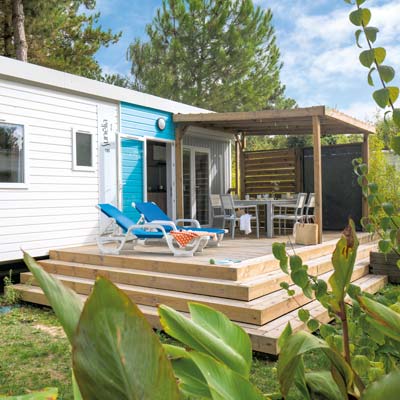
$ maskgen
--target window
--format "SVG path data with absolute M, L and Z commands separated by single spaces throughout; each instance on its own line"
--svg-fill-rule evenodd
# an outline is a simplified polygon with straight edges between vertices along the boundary
M 78 131 L 73 130 L 73 170 L 94 170 L 94 147 L 93 134 L 89 132 L 85 131 Z
M 26 146 L 26 134 L 24 125 L 2 122 L 0 122 L 0 187 L 7 188 L 11 188 L 26 187 L 27 175 L 26 155 L 27 151 Z

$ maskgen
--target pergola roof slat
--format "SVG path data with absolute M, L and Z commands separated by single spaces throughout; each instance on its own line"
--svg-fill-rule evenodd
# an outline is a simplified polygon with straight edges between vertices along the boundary
M 236 112 L 214 113 L 188 114 L 174 114 L 173 121 L 179 125 L 185 125 L 200 126 L 206 128 L 228 132 L 233 134 L 244 133 L 247 135 L 303 135 L 312 134 L 313 130 L 312 125 L 312 117 L 318 117 L 320 121 L 322 135 L 331 134 L 370 134 L 375 133 L 374 127 L 368 123 L 360 121 L 354 118 L 335 110 L 327 110 L 325 106 L 314 106 L 316 107 L 300 108 L 285 110 L 267 110 L 251 112 Z

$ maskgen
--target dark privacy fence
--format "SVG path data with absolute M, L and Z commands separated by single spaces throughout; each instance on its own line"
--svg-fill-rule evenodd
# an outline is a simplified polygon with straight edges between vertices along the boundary
M 342 230 L 346 224 L 349 217 L 353 218 L 358 229 L 361 228 L 359 222 L 362 216 L 362 193 L 353 170 L 352 159 L 362 157 L 362 143 L 322 146 L 322 188 L 323 230 Z M 313 166 L 313 149 L 308 147 L 303 149 L 292 149 L 245 152 L 245 193 L 252 195 L 267 193 L 274 193 L 297 192 L 303 191 L 308 193 L 313 192 L 314 175 Z

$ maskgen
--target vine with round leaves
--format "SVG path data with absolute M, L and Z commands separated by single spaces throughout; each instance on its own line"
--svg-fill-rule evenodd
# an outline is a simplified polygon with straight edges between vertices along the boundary
M 399 97 L 399 87 L 392 84 L 395 77 L 395 71 L 392 66 L 384 64 L 387 53 L 385 47 L 375 46 L 378 37 L 379 29 L 370 25 L 371 17 L 371 10 L 363 6 L 368 0 L 344 0 L 347 4 L 355 5 L 356 9 L 351 12 L 349 16 L 350 22 L 359 28 L 355 32 L 356 45 L 361 49 L 360 38 L 364 37 L 367 49 L 362 51 L 359 56 L 360 63 L 368 69 L 367 81 L 369 85 L 375 86 L 373 76 L 377 75 L 381 88 L 376 89 L 371 96 L 379 107 L 386 110 L 384 114 L 385 120 L 390 114 L 395 125 L 400 129 L 400 108 L 396 107 L 396 102 Z M 400 215 L 391 202 L 386 201 L 379 192 L 379 185 L 369 181 L 368 166 L 360 160 L 353 160 L 354 171 L 358 177 L 358 183 L 362 188 L 363 194 L 367 199 L 370 210 L 370 216 L 362 218 L 361 223 L 365 230 L 376 233 L 380 236 L 379 248 L 382 253 L 394 252 L 400 257 Z M 392 149 L 396 154 L 400 155 L 400 135 L 392 137 L 390 145 Z

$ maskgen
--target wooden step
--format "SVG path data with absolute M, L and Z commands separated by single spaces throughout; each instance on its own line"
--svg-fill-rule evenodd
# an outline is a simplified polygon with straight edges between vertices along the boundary
M 223 312 L 231 319 L 240 322 L 245 322 L 258 325 L 262 325 L 298 307 L 311 301 L 306 297 L 298 287 L 292 287 L 296 294 L 293 296 L 288 296 L 286 291 L 280 290 L 260 297 L 250 301 L 235 300 L 197 294 L 186 293 L 161 289 L 117 283 L 117 286 L 126 292 L 131 299 L 136 303 L 145 305 L 156 306 L 159 304 L 166 304 L 180 311 L 188 311 L 188 302 L 197 302 L 209 305 Z M 81 278 L 62 275 L 54 275 L 63 283 L 74 290 L 78 293 L 88 295 L 93 287 L 94 279 Z M 368 259 L 361 261 L 356 265 L 352 276 L 352 280 L 356 280 L 368 273 L 369 265 Z M 37 285 L 31 273 L 22 273 L 20 282 L 25 283 L 29 282 L 34 285 Z M 320 275 L 321 279 L 327 280 L 331 274 L 330 272 Z
M 295 332 L 306 329 L 306 325 L 297 318 L 298 308 L 283 316 L 261 326 L 258 326 L 246 323 L 239 323 L 247 332 L 251 338 L 254 350 L 270 354 L 278 354 L 279 351 L 277 341 L 286 325 L 290 321 L 292 328 Z M 22 300 L 36 304 L 49 305 L 45 295 L 39 287 L 22 284 L 13 285 L 21 294 Z M 374 293 L 381 289 L 387 282 L 386 276 L 372 275 L 366 275 L 354 281 L 354 284 L 360 286 L 363 291 L 370 293 Z M 309 310 L 312 317 L 323 323 L 328 323 L 331 319 L 327 312 L 318 302 L 314 300 L 303 307 Z M 156 307 L 142 305 L 138 305 L 152 326 L 157 329 L 161 328 Z M 87 296 L 81 295 L 84 300 Z M 181 313 L 188 316 L 188 313 Z
M 115 283 L 148 287 L 197 294 L 207 295 L 232 299 L 249 301 L 281 289 L 280 282 L 291 282 L 290 278 L 280 270 L 273 271 L 240 282 L 228 280 L 197 277 L 161 272 L 146 271 L 127 268 L 110 267 L 90 264 L 83 264 L 50 259 L 39 261 L 40 265 L 49 273 L 80 278 L 94 279 L 98 276 L 106 277 Z M 308 265 L 310 275 L 318 275 L 332 270 L 331 254 L 310 261 Z M 368 243 L 359 247 L 357 259 L 363 259 L 369 256 L 369 252 L 376 249 L 376 245 Z
M 141 246 L 142 250 L 119 255 L 101 255 L 95 246 L 55 250 L 50 251 L 50 259 L 76 263 L 114 267 L 191 276 L 206 278 L 239 281 L 243 281 L 279 269 L 279 264 L 272 254 L 270 247 L 264 251 L 266 255 L 258 257 L 252 257 L 243 258 L 241 262 L 230 265 L 214 265 L 209 263 L 211 258 L 217 259 L 227 252 L 233 246 L 236 251 L 233 240 L 227 244 L 223 243 L 221 248 L 207 248 L 201 255 L 193 257 L 175 257 L 164 254 L 159 254 L 160 248 L 153 249 L 149 246 Z M 302 257 L 304 262 L 331 254 L 336 246 L 337 238 L 314 246 L 306 246 L 296 247 L 296 254 Z M 368 243 L 372 240 L 370 235 L 360 234 L 360 243 Z M 240 248 L 241 253 L 246 253 L 245 248 Z

